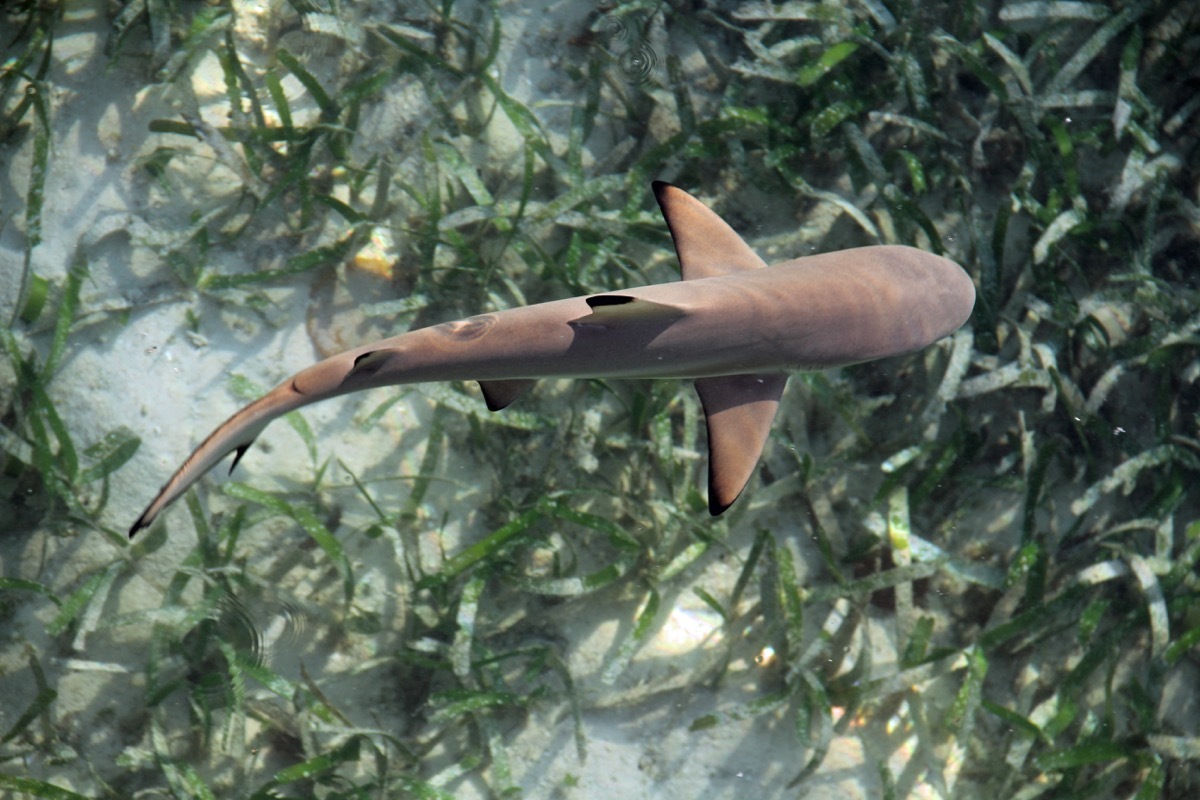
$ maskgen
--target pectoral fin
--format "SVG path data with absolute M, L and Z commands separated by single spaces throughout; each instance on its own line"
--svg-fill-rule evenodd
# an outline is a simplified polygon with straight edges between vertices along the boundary
M 687 192 L 665 182 L 654 182 L 653 188 L 662 213 L 672 236 L 680 265 L 683 280 L 713 277 L 762 268 L 767 265 L 721 217 Z
M 498 411 L 504 409 L 513 402 L 536 382 L 532 379 L 507 379 L 501 380 L 479 381 L 479 385 L 484 397 L 487 406 L 490 411 Z
M 714 516 L 719 515 L 731 505 L 741 493 L 755 469 L 771 427 L 787 378 L 785 374 L 748 374 L 696 379 L 695 384 L 706 415 L 709 447 L 709 511 Z

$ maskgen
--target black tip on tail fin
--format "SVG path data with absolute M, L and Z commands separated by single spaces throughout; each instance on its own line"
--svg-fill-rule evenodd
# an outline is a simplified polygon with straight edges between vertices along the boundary
M 235 448 L 235 456 L 230 466 L 229 473 L 231 475 L 238 464 L 251 445 L 253 444 L 253 440 L 250 441 Z
M 148 525 L 145 521 L 146 512 L 143 512 L 132 525 L 128 533 L 128 538 L 132 541 L 137 532 Z

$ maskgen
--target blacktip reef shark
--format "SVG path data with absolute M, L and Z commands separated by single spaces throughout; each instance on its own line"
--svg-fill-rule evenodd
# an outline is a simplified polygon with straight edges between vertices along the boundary
M 129 536 L 150 525 L 161 512 L 229 453 L 235 453 L 231 471 L 264 428 L 277 417 L 311 403 L 363 389 L 431 381 L 476 380 L 491 411 L 506 408 L 539 378 L 693 378 L 706 416 L 709 451 L 709 510 L 715 517 L 735 502 L 755 470 L 790 372 L 834 367 L 913 352 L 955 332 L 974 308 L 975 288 L 964 270 L 951 260 L 906 246 L 870 246 L 788 260 L 769 267 L 723 219 L 686 191 L 658 181 L 652 187 L 675 244 L 683 280 L 536 304 L 421 328 L 335 355 L 299 372 L 225 421 L 186 459 L 133 524 Z

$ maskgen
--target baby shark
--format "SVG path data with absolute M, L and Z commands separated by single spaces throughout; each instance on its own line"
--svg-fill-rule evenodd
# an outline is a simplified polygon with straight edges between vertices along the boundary
M 709 452 L 709 511 L 717 516 L 736 501 L 756 468 L 790 372 L 828 368 L 914 352 L 954 332 L 969 319 L 976 293 L 966 271 L 949 259 L 906 246 L 870 246 L 794 259 L 768 266 L 721 217 L 682 189 L 656 181 L 654 192 L 675 244 L 683 280 L 541 303 L 421 328 L 335 355 L 295 374 L 221 424 L 184 461 L 129 529 L 131 539 L 229 453 L 235 453 L 231 471 L 264 428 L 280 415 L 321 400 L 369 388 L 434 381 L 476 380 L 491 411 L 505 409 L 539 378 L 628 378 L 693 379 L 706 416 Z

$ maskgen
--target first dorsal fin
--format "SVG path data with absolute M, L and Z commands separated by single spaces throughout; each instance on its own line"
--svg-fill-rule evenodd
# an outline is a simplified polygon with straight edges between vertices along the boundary
M 765 263 L 723 219 L 690 194 L 668 183 L 657 181 L 653 185 L 655 195 L 674 242 L 683 280 L 716 277 L 745 270 L 766 267 Z
M 687 314 L 684 310 L 675 306 L 648 300 L 630 295 L 613 293 L 590 296 L 584 299 L 591 310 L 590 314 L 571 321 L 575 323 L 594 325 L 611 325 L 623 323 L 655 322 L 667 325 Z

